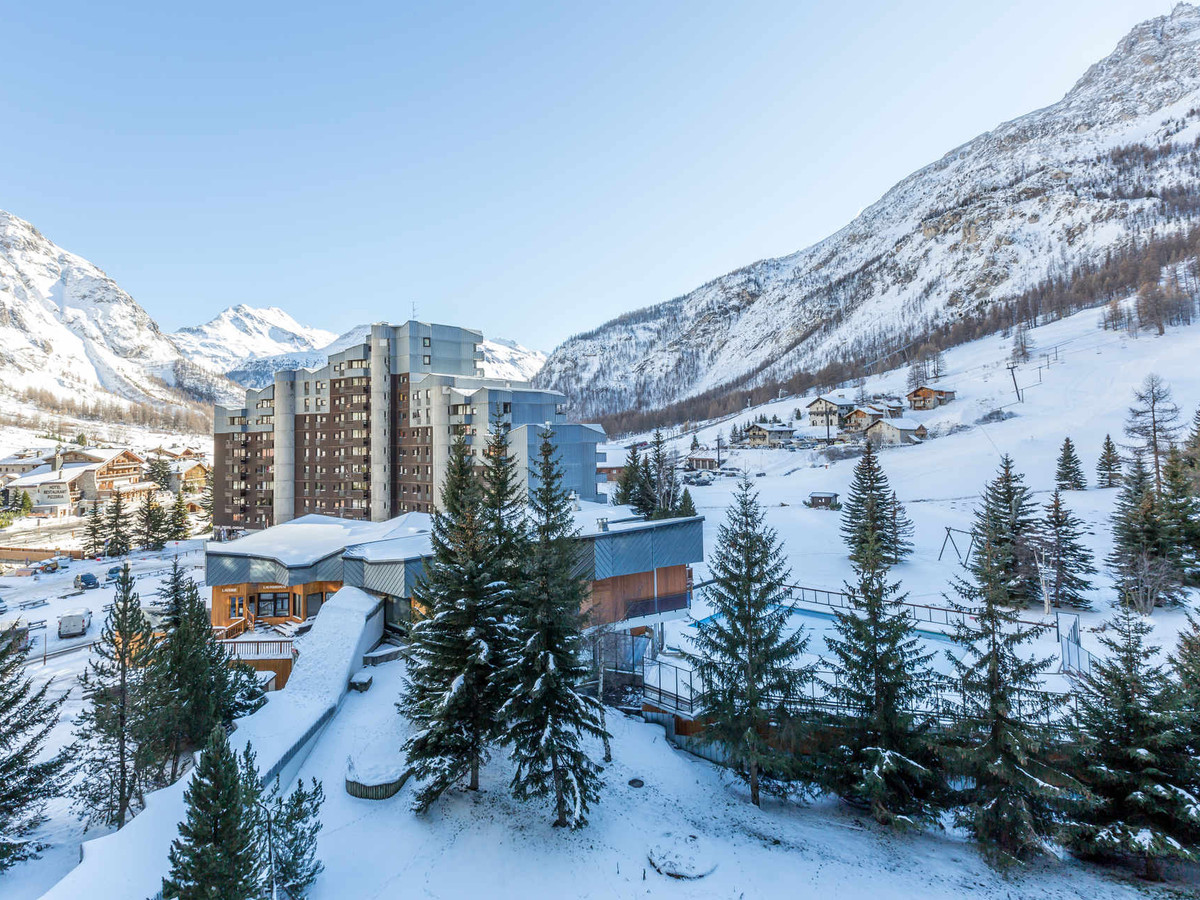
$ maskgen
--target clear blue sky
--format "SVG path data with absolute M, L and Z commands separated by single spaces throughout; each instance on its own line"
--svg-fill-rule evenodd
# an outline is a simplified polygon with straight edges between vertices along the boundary
M 103 267 L 167 329 L 206 320 L 231 303 L 282 306 L 303 322 L 339 332 L 363 321 L 405 320 L 416 301 L 419 318 L 469 325 L 543 349 L 621 312 L 675 296 L 735 267 L 806 246 L 841 226 L 900 178 L 996 123 L 1055 101 L 1138 21 L 1170 11 L 1171 3 L 1118 0 L 1016 0 L 1012 2 L 478 3 L 242 3 L 8 3 L 0 14 L 4 58 L 0 85 L 0 207 L 29 220 L 54 241 Z

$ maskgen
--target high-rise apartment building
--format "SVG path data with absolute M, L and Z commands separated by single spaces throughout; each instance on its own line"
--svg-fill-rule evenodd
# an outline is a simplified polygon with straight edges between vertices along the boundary
M 216 407 L 214 430 L 214 524 L 258 529 L 312 513 L 381 522 L 407 511 L 430 512 L 436 507 L 451 445 L 460 433 L 480 459 L 492 424 L 509 430 L 515 460 L 525 469 L 536 453 L 537 436 L 549 428 L 567 473 L 567 484 L 584 500 L 596 499 L 596 444 L 605 437 L 599 426 L 566 423 L 560 392 L 535 390 L 527 383 L 483 377 L 481 331 L 410 321 L 402 325 L 374 324 L 365 342 L 330 355 L 324 368 L 276 371 L 273 385 L 247 391 L 243 408 Z

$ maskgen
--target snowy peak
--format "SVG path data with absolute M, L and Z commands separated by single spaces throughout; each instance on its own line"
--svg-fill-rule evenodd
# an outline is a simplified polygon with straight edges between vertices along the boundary
M 932 330 L 1019 295 L 1048 277 L 1063 276 L 1153 232 L 1159 236 L 1187 231 L 1200 217 L 1200 10 L 1181 4 L 1171 14 L 1137 25 L 1106 58 L 1091 67 L 1062 99 L 978 136 L 899 182 L 846 226 L 811 247 L 785 257 L 760 261 L 718 278 L 681 297 L 622 316 L 565 342 L 550 356 L 537 381 L 567 394 L 576 413 L 588 419 L 633 409 L 650 410 L 710 392 L 720 394 L 834 366 L 849 358 L 876 359 L 922 339 Z
M 207 400 L 230 395 L 232 384 L 194 367 L 138 303 L 97 266 L 49 241 L 31 223 L 0 210 L 0 369 L 5 387 L 14 392 L 42 391 L 76 400 L 110 399 L 112 395 L 141 402 L 179 400 L 178 391 L 188 398 Z
M 235 368 L 250 358 L 319 349 L 329 344 L 338 337 L 334 333 L 302 325 L 285 311 L 277 307 L 255 308 L 242 303 L 226 309 L 213 319 L 202 325 L 183 328 L 171 336 L 179 347 L 197 364 L 210 370 L 223 373 Z
M 484 353 L 483 368 L 486 376 L 510 380 L 529 381 L 543 368 L 548 355 L 541 351 L 529 349 L 514 341 L 501 338 L 483 340 L 482 348 Z

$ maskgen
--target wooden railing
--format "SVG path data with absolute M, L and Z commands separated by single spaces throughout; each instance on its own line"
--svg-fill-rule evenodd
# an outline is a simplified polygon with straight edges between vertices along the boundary
M 238 637 L 246 631 L 248 623 L 246 618 L 239 618 L 233 620 L 229 625 L 223 626 L 213 626 L 215 637 L 219 640 L 227 640 Z
M 272 640 L 224 640 L 219 642 L 227 653 L 240 659 L 288 659 L 298 655 L 292 640 L 284 639 Z

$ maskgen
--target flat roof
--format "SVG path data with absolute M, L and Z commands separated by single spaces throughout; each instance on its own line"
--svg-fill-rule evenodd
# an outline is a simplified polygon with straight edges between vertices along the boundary
M 218 555 L 269 558 L 287 566 L 306 565 L 353 546 L 409 535 L 431 528 L 432 520 L 429 514 L 410 512 L 383 522 L 373 522 L 316 514 L 310 514 L 225 543 L 208 542 L 206 553 Z

